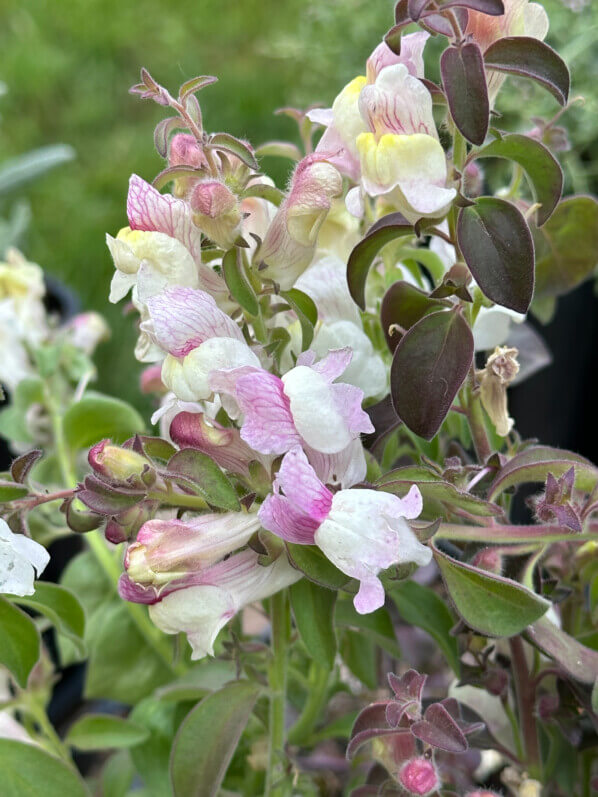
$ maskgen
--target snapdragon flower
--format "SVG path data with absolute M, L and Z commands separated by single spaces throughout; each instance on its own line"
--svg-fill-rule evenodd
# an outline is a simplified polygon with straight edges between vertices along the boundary
M 0 593 L 24 596 L 35 594 L 34 579 L 42 573 L 49 561 L 49 554 L 43 546 L 22 534 L 15 534 L 4 520 L 0 518 Z
M 259 511 L 259 518 L 264 528 L 292 543 L 317 545 L 332 563 L 347 575 L 360 581 L 360 588 L 354 599 L 355 610 L 363 614 L 374 611 L 383 605 L 385 598 L 384 588 L 378 576 L 379 572 L 399 563 L 413 562 L 419 565 L 429 564 L 432 554 L 431 550 L 420 543 L 405 520 L 418 517 L 422 510 L 422 498 L 418 488 L 414 484 L 403 500 L 391 494 L 369 489 L 343 489 L 333 494 L 319 479 L 301 448 L 295 447 L 285 455 L 273 485 L 274 492 L 266 498 Z

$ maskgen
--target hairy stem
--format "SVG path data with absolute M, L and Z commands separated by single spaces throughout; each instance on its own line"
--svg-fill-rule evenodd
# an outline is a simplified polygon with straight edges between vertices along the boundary
M 521 637 L 516 636 L 509 640 L 511 655 L 511 663 L 517 701 L 520 730 L 525 751 L 526 763 L 531 777 L 539 778 L 541 771 L 541 759 L 537 726 L 534 712 L 535 706 L 535 696 L 536 692 L 533 680 L 530 676 L 526 659 L 524 645 Z
M 287 594 L 284 589 L 270 598 L 270 611 L 272 630 L 272 647 L 269 671 L 270 698 L 269 715 L 269 737 L 268 766 L 265 793 L 266 797 L 283 797 L 289 792 L 283 782 L 285 773 L 284 759 L 286 704 L 286 676 L 288 633 L 288 603 Z

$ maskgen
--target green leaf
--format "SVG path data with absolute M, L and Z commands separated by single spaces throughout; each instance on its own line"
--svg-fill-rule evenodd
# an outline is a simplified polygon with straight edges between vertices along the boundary
M 394 352 L 403 336 L 402 330 L 392 327 L 396 325 L 406 332 L 424 316 L 451 306 L 450 301 L 430 298 L 428 294 L 407 282 L 398 280 L 386 292 L 382 300 L 380 313 L 382 328 L 390 351 Z
M 374 643 L 384 649 L 392 656 L 398 659 L 401 657 L 401 653 L 390 616 L 384 607 L 365 615 L 359 614 L 355 609 L 351 599 L 345 598 L 337 602 L 335 614 L 335 623 L 338 628 L 348 628 L 361 633 L 370 639 Z
M 491 637 L 511 637 L 518 634 L 545 614 L 550 605 L 548 601 L 512 580 L 455 560 L 435 549 L 434 554 L 448 592 L 458 613 L 466 624 L 479 633 Z
M 208 694 L 221 688 L 231 681 L 235 680 L 237 676 L 236 662 L 231 661 L 205 658 L 193 666 L 181 677 L 156 690 L 155 695 L 161 700 L 167 702 L 197 701 Z
M 189 94 L 194 93 L 218 81 L 218 78 L 213 76 L 198 76 L 191 79 L 182 84 L 179 91 L 179 98 L 182 102 Z
M 207 697 L 187 715 L 180 727 L 173 745 L 170 760 L 171 780 L 175 797 L 199 797 L 217 794 L 241 735 L 248 721 L 260 691 L 258 687 L 248 681 L 240 680 L 229 685 Z
M 331 669 L 336 655 L 337 645 L 334 627 L 334 611 L 337 595 L 334 591 L 318 585 L 306 579 L 302 579 L 290 587 L 290 600 L 298 631 L 305 646 L 311 658 L 326 668 Z
M 135 775 L 135 771 L 128 751 L 124 750 L 115 753 L 109 758 L 103 767 L 101 775 L 101 793 L 102 797 L 125 797 L 128 793 Z
M 230 134 L 226 133 L 216 133 L 209 138 L 209 146 L 217 149 L 222 150 L 235 156 L 256 172 L 258 168 L 258 164 L 252 149 L 243 142 Z
M 434 473 L 422 466 L 405 466 L 388 472 L 378 479 L 375 486 L 380 489 L 403 497 L 412 484 L 416 484 L 422 493 L 425 515 L 430 518 L 445 515 L 455 509 L 461 509 L 475 516 L 487 517 L 499 515 L 502 511 L 498 506 L 459 489 L 454 485 L 442 479 L 440 475 Z
M 35 179 L 51 169 L 75 159 L 75 150 L 70 145 L 58 144 L 39 148 L 15 157 L 3 162 L 0 171 L 0 196 L 11 193 L 27 183 Z
M 314 329 L 318 319 L 317 308 L 311 297 L 298 289 L 294 288 L 287 291 L 281 291 L 281 297 L 285 299 L 297 315 L 302 331 L 302 351 L 308 349 L 313 339 Z
M 392 213 L 382 218 L 372 225 L 362 240 L 355 246 L 350 255 L 347 266 L 347 280 L 351 296 L 363 311 L 365 307 L 365 286 L 368 273 L 374 259 L 382 247 L 399 237 L 407 235 L 414 235 L 414 227 L 399 213 Z
M 0 479 L 0 503 L 10 502 L 25 496 L 29 493 L 29 488 L 20 484 L 15 483 L 9 480 Z
M 572 678 L 588 684 L 594 684 L 598 676 L 598 652 L 585 646 L 559 628 L 547 618 L 543 617 L 531 625 L 526 632 L 526 637 L 544 653 L 552 658 L 569 673 Z
M 237 247 L 234 247 L 225 253 L 222 259 L 222 270 L 225 281 L 233 299 L 245 310 L 252 316 L 257 316 L 259 313 L 259 305 L 257 297 L 245 274 L 241 258 L 241 253 Z
M 427 440 L 431 440 L 436 434 L 449 411 L 453 401 L 467 374 L 472 361 L 474 348 L 472 333 L 467 323 L 457 311 L 440 311 L 425 316 L 404 335 L 395 351 L 391 368 L 390 380 L 392 401 L 397 414 L 410 430 Z
M 533 446 L 517 454 L 505 464 L 499 472 L 490 488 L 488 496 L 490 501 L 494 500 L 503 492 L 511 487 L 526 483 L 544 483 L 549 472 L 557 479 L 573 466 L 575 470 L 575 484 L 576 488 L 590 493 L 598 481 L 598 468 L 585 458 L 570 451 L 558 449 L 547 446 Z
M 483 56 L 479 46 L 471 40 L 458 46 L 448 46 L 441 55 L 440 64 L 442 79 L 452 118 L 457 128 L 468 141 L 479 146 L 483 144 L 488 130 L 490 109 Z
M 26 687 L 29 674 L 38 660 L 40 653 L 40 638 L 34 622 L 23 612 L 14 606 L 7 600 L 0 596 L 0 639 L 2 643 L 0 647 L 0 663 L 8 669 L 22 688 Z
M 458 241 L 467 265 L 485 296 L 500 305 L 525 314 L 530 305 L 534 289 L 534 249 L 532 236 L 528 224 L 520 211 L 511 202 L 493 197 L 480 197 L 471 205 L 460 210 L 457 227 Z
M 371 689 L 377 688 L 378 682 L 376 647 L 372 641 L 361 633 L 347 628 L 340 634 L 339 648 L 342 659 L 354 676 Z
M 533 229 L 536 252 L 536 284 L 534 304 L 542 299 L 555 297 L 567 293 L 591 276 L 598 262 L 598 200 L 589 196 L 572 196 L 561 201 L 547 223 L 540 229 Z
M 456 638 L 449 633 L 455 624 L 454 619 L 446 603 L 431 589 L 412 581 L 404 581 L 399 583 L 388 592 L 395 603 L 399 612 L 406 622 L 424 630 L 435 640 L 453 671 L 458 675 L 460 670 L 459 646 Z
M 85 628 L 85 616 L 84 611 L 77 597 L 69 590 L 63 586 L 49 582 L 37 581 L 35 587 L 35 593 L 31 596 L 19 597 L 15 599 L 20 605 L 25 605 L 46 616 L 52 623 L 58 632 L 70 639 L 76 649 L 79 656 L 84 656 L 86 648 L 83 639 Z
M 116 443 L 120 443 L 136 433 L 144 431 L 145 425 L 141 416 L 134 408 L 122 400 L 90 391 L 88 391 L 81 400 L 71 405 L 64 416 L 64 432 L 67 443 L 71 449 L 76 450 L 87 448 L 102 439 L 109 438 Z
M 136 746 L 149 738 L 149 731 L 144 727 L 124 718 L 105 714 L 87 714 L 70 726 L 64 741 L 70 746 L 84 751 L 101 750 L 108 748 L 126 748 Z
M 0 770 L 2 774 L 2 784 L 1 789 L 2 797 L 89 797 L 90 792 L 77 774 L 63 762 L 46 752 L 39 746 L 7 739 L 0 739 Z
M 302 572 L 310 581 L 333 590 L 337 590 L 347 584 L 350 578 L 335 567 L 316 546 L 301 545 L 292 543 L 286 543 L 287 552 L 292 565 Z
M 179 451 L 171 458 L 168 464 L 168 473 L 185 476 L 197 488 L 197 492 L 211 505 L 231 511 L 240 511 L 240 505 L 237 495 L 230 481 L 217 464 L 207 455 L 195 449 L 187 448 Z
M 563 174 L 560 165 L 548 149 L 541 143 L 527 136 L 519 134 L 509 134 L 495 140 L 477 152 L 475 158 L 495 157 L 508 159 L 515 162 L 523 169 L 532 188 L 535 201 L 541 204 L 541 208 L 537 212 L 538 226 L 542 226 L 550 217 L 558 203 L 561 196 L 563 185 Z
M 511 36 L 498 39 L 484 52 L 484 60 L 487 68 L 501 72 L 531 78 L 543 86 L 564 106 L 567 102 L 570 86 L 570 78 L 568 69 L 565 63 L 553 49 L 543 42 L 536 38 L 524 36 Z
M 281 204 L 284 198 L 284 193 L 274 186 L 263 183 L 257 183 L 248 186 L 242 193 L 241 198 L 257 198 L 264 199 L 271 203 L 277 207 Z M 267 152 L 262 152 L 263 147 L 259 147 L 255 154 L 270 154 Z M 287 145 L 292 148 L 295 145 Z
M 173 793 L 170 780 L 169 769 L 169 762 L 171 750 L 178 724 L 179 707 L 175 704 L 166 704 L 152 697 L 148 697 L 136 705 L 130 715 L 130 719 L 151 731 L 149 739 L 143 743 L 130 749 L 129 753 L 136 769 L 144 784 L 144 797 L 171 797 Z

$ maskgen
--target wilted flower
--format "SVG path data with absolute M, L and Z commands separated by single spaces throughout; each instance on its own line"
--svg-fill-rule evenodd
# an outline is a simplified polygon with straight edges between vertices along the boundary
M 488 358 L 485 369 L 478 373 L 481 389 L 481 400 L 485 409 L 495 426 L 498 435 L 505 436 L 510 432 L 513 426 L 513 419 L 509 417 L 507 407 L 507 388 L 516 376 L 519 370 L 519 365 L 517 361 L 517 349 L 505 347 L 496 347 L 495 351 Z
M 422 565 L 429 563 L 432 555 L 431 550 L 420 543 L 406 521 L 418 516 L 422 509 L 422 499 L 418 488 L 413 486 L 405 498 L 401 499 L 391 494 L 367 489 L 341 490 L 334 494 L 320 481 L 301 448 L 297 447 L 285 455 L 274 483 L 274 493 L 266 498 L 259 512 L 259 517 L 264 527 L 287 541 L 300 544 L 316 544 L 342 572 L 362 582 L 353 603 L 359 613 L 370 613 L 383 605 L 385 598 L 384 589 L 378 577 L 378 572 L 399 563 L 412 562 Z
M 333 197 L 339 196 L 342 190 L 342 179 L 336 168 L 327 162 L 327 153 L 309 155 L 298 164 L 291 179 L 289 191 L 270 225 L 262 245 L 258 251 L 257 258 L 263 262 L 262 275 L 277 282 L 283 290 L 290 289 L 300 275 L 312 261 L 316 250 L 318 233 L 331 207 Z
M 43 546 L 22 534 L 14 534 L 4 520 L 0 518 L 0 593 L 24 596 L 34 594 L 34 579 L 42 573 L 49 561 L 49 554 Z

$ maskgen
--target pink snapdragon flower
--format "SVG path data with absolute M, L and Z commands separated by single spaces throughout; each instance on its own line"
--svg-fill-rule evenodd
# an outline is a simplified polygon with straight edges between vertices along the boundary
M 299 580 L 302 574 L 291 566 L 284 555 L 268 566 L 260 566 L 258 554 L 250 550 L 245 550 L 207 568 L 170 583 L 159 594 L 154 587 L 145 587 L 137 585 L 126 576 L 120 577 L 119 592 L 124 599 L 149 604 L 150 616 L 155 625 L 167 634 L 186 633 L 192 648 L 192 659 L 196 660 L 214 653 L 214 644 L 219 631 L 246 605 L 265 599 Z
M 211 398 L 212 390 L 209 384 L 209 375 L 213 370 L 238 368 L 243 366 L 260 367 L 259 359 L 247 344 L 238 325 L 218 307 L 215 300 L 204 291 L 183 287 L 167 289 L 147 300 L 149 321 L 142 324 L 142 328 L 167 355 L 162 365 L 162 382 L 182 401 L 194 401 Z
M 351 484 L 365 477 L 365 459 L 358 435 L 374 431 L 370 419 L 361 407 L 363 392 L 352 385 L 334 382 L 349 365 L 352 354 L 350 349 L 345 348 L 330 352 L 325 358 L 315 363 L 315 354 L 310 351 L 302 353 L 297 360 L 297 365 L 280 377 L 261 369 L 243 368 L 225 371 L 213 371 L 209 380 L 212 390 L 233 396 L 243 416 L 241 436 L 254 450 L 266 454 L 283 454 L 298 445 L 306 449 L 310 457 L 315 454 L 319 473 L 335 472 L 339 481 L 345 485 L 350 478 Z
M 285 455 L 273 486 L 275 491 L 265 499 L 258 514 L 263 527 L 289 542 L 318 546 L 332 563 L 347 575 L 360 581 L 360 588 L 354 599 L 355 610 L 363 614 L 373 612 L 384 604 L 385 596 L 383 585 L 377 576 L 380 571 L 399 563 L 414 562 L 420 565 L 428 564 L 432 555 L 430 549 L 420 543 L 406 521 L 418 516 L 422 509 L 422 498 L 418 488 L 414 485 L 403 500 L 392 494 L 369 489 L 340 490 L 334 494 L 320 481 L 301 448 L 295 447 Z
M 283 290 L 290 289 L 296 280 L 312 261 L 316 250 L 318 233 L 331 207 L 333 198 L 342 193 L 342 178 L 336 168 L 326 161 L 329 153 L 320 152 L 306 157 L 298 164 L 292 176 L 288 193 L 270 224 L 262 244 L 257 253 L 257 259 L 264 263 L 260 274 L 277 282 Z

